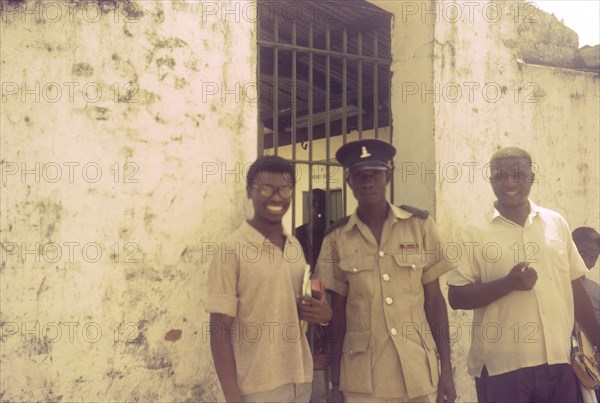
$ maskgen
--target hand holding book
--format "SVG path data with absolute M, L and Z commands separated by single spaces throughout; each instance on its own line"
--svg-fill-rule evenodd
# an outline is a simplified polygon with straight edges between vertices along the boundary
M 307 264 L 307 271 L 305 271 L 303 286 L 303 295 L 299 299 L 299 316 L 302 322 L 303 330 L 307 330 L 307 322 L 311 324 L 322 324 L 328 322 L 331 318 L 333 313 L 327 299 L 323 284 L 321 279 L 310 279 L 310 269 Z

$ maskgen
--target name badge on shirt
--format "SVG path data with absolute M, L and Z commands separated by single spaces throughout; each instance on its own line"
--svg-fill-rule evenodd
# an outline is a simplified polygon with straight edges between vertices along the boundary
M 415 243 L 400 243 L 399 247 L 402 249 L 407 250 L 417 250 L 418 248 L 417 244 Z

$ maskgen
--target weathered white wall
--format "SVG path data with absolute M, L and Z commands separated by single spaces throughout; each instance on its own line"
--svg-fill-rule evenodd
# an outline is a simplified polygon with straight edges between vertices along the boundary
M 256 105 L 251 90 L 256 68 L 255 28 L 248 2 L 222 2 L 216 11 L 210 2 L 94 2 L 79 7 L 30 1 L 24 2 L 28 14 L 18 10 L 19 2 L 2 3 L 0 70 L 2 93 L 0 116 L 2 173 L 1 217 L 0 400 L 124 400 L 201 401 L 221 398 L 207 343 L 203 297 L 211 246 L 236 227 L 248 212 L 243 173 L 256 151 Z M 488 208 L 494 197 L 480 170 L 498 146 L 517 145 L 530 150 L 539 165 L 539 183 L 532 189 L 533 200 L 563 213 L 571 225 L 598 225 L 598 75 L 517 63 L 519 35 L 532 10 L 520 7 L 521 1 L 494 3 L 503 7 L 500 20 L 479 1 L 470 14 L 464 6 L 460 18 L 453 14 L 461 3 L 406 2 L 379 0 L 371 2 L 394 14 L 392 46 L 394 144 L 397 148 L 395 201 L 432 209 L 447 240 L 459 224 Z M 455 377 L 461 401 L 474 401 L 475 394 L 466 372 L 466 331 L 453 345 Z M 451 312 L 451 320 L 459 324 L 469 319 L 467 314 Z M 494 103 L 497 88 L 505 94 Z
M 396 204 L 407 204 L 430 210 L 434 208 L 435 196 L 435 187 L 433 183 L 423 183 L 415 171 L 415 167 L 424 167 L 432 170 L 435 163 L 434 120 L 433 97 L 421 97 L 421 91 L 432 90 L 433 72 L 432 58 L 435 46 L 433 19 L 428 20 L 415 15 L 427 2 L 383 0 L 369 0 L 375 5 L 393 14 L 391 47 L 392 57 L 392 106 L 393 144 L 396 148 L 394 185 Z
M 239 167 L 256 157 L 256 103 L 240 89 L 256 80 L 255 24 L 241 12 L 226 15 L 199 2 L 167 1 L 120 2 L 91 2 L 76 6 L 66 2 L 30 2 L 3 2 L 0 27 L 2 98 L 0 115 L 2 175 L 1 222 L 0 400 L 5 401 L 209 401 L 221 397 L 207 341 L 203 300 L 210 246 L 239 225 L 248 206 Z M 235 89 L 235 83 L 242 83 L 237 92 L 226 94 L 223 88 Z M 128 89 L 133 90 L 128 103 L 125 98 Z M 220 2 L 233 10 L 233 2 Z

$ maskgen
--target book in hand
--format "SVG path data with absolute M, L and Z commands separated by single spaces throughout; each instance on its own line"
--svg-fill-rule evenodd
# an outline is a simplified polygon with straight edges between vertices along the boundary
M 307 296 L 318 299 L 322 298 L 324 290 L 323 289 L 323 284 L 321 279 L 310 279 L 310 265 L 307 264 L 305 267 L 302 289 L 302 295 Z M 301 327 L 305 333 L 308 329 L 308 324 L 305 320 L 301 320 Z M 304 301 L 301 303 L 306 304 Z
M 316 278 L 318 279 L 311 279 L 311 296 L 316 299 L 321 299 L 323 295 L 324 290 L 323 289 L 323 284 L 320 278 Z
M 302 286 L 302 296 L 311 296 L 311 292 L 310 269 L 310 265 L 307 264 L 305 267 Z M 300 322 L 303 332 L 306 333 L 308 329 L 308 324 L 306 321 L 302 320 Z M 301 302 L 304 304 L 304 301 Z

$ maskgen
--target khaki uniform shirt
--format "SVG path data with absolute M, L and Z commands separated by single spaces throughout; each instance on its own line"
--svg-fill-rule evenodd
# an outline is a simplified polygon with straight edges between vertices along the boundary
M 341 361 L 340 388 L 343 392 L 366 394 L 378 398 L 411 398 L 432 393 L 437 390 L 438 376 L 437 348 L 425 315 L 423 284 L 431 282 L 452 268 L 442 257 L 438 233 L 432 218 L 422 219 L 390 204 L 389 214 L 384 224 L 380 246 L 368 227 L 360 220 L 355 212 L 345 224 L 326 235 L 316 268 L 316 276 L 323 278 L 325 287 L 346 298 L 346 330 Z
M 220 313 L 234 318 L 231 335 L 238 379 L 238 386 L 242 395 L 270 391 L 284 384 L 311 382 L 313 370 L 312 359 L 307 339 L 299 324 L 296 297 L 300 295 L 304 269 L 306 264 L 300 243 L 288 233 L 283 252 L 245 221 L 240 227 L 220 244 L 209 269 L 208 286 L 209 290 L 205 310 L 210 313 Z M 225 335 L 225 329 L 209 329 L 220 337 Z
M 587 270 L 573 242 L 570 229 L 562 216 L 553 211 L 539 207 L 530 201 L 531 211 L 523 227 L 506 219 L 493 207 L 490 212 L 461 228 L 457 241 L 462 248 L 461 257 L 456 270 L 449 273 L 448 284 L 456 286 L 485 283 L 505 277 L 517 263 L 528 261 L 539 277 L 531 291 L 514 291 L 484 307 L 474 310 L 473 320 L 464 331 L 471 330 L 472 343 L 469 354 L 468 365 L 470 375 L 479 377 L 485 364 L 489 375 L 497 375 L 522 368 L 545 364 L 570 363 L 570 337 L 574 322 L 574 306 L 571 281 L 585 275 Z

